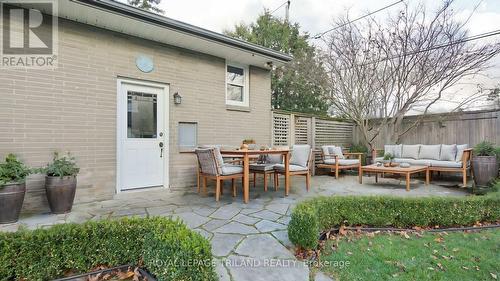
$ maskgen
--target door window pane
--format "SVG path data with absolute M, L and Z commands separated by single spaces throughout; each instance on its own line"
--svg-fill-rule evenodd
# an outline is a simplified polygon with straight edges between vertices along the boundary
M 232 85 L 228 84 L 227 87 L 227 95 L 229 100 L 243 102 L 243 87 L 239 86 Z
M 197 146 L 197 123 L 187 122 L 180 122 L 179 125 L 179 146 L 193 148 Z
M 128 111 L 127 122 L 127 134 L 128 138 L 157 138 L 157 95 L 152 94 L 128 91 L 127 96 L 127 107 Z

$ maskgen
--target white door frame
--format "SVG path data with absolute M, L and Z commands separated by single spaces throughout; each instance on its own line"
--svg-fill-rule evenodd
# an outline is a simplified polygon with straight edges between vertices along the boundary
M 169 90 L 169 84 L 127 78 L 117 77 L 117 106 L 116 143 L 117 147 L 116 154 L 116 193 L 120 193 L 128 190 L 121 190 L 121 182 L 122 144 L 122 137 L 124 128 L 123 128 L 121 120 L 127 116 L 124 116 L 124 103 L 120 102 L 122 99 L 122 85 L 127 84 L 149 87 L 160 89 L 162 90 L 164 97 L 164 113 L 163 119 L 164 129 L 163 127 L 164 134 L 163 139 L 165 150 L 163 159 L 164 163 L 163 184 L 162 188 L 169 188 L 169 155 L 170 151 L 169 140 L 170 131 L 169 122 L 169 103 L 170 99 Z

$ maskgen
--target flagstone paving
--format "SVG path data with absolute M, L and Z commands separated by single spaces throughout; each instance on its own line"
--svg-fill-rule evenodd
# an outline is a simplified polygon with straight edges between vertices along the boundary
M 75 205 L 71 213 L 64 215 L 43 214 L 33 215 L 23 215 L 18 224 L 0 225 L 0 231 L 16 231 L 21 225 L 30 229 L 46 227 L 59 223 L 72 222 L 81 223 L 88 220 L 96 220 L 129 216 L 163 216 L 181 219 L 190 227 L 211 241 L 213 254 L 216 260 L 216 271 L 220 279 L 225 281 L 294 280 L 333 280 L 329 277 L 319 273 L 312 277 L 307 265 L 297 260 L 293 254 L 293 246 L 288 237 L 286 228 L 289 222 L 292 209 L 299 201 L 319 195 L 347 195 L 388 194 L 396 196 L 426 196 L 430 195 L 447 196 L 463 196 L 467 194 L 463 189 L 456 188 L 456 183 L 433 184 L 426 186 L 419 179 L 412 179 L 412 191 L 405 192 L 403 181 L 396 179 L 381 179 L 382 184 L 374 184 L 372 179 L 366 178 L 364 186 L 357 183 L 357 177 L 344 176 L 337 180 L 329 176 L 315 176 L 312 181 L 311 192 L 306 192 L 303 180 L 293 178 L 290 196 L 285 197 L 282 188 L 277 192 L 272 189 L 265 193 L 261 188 L 251 189 L 251 201 L 247 204 L 242 203 L 241 188 L 237 197 L 233 198 L 229 192 L 223 195 L 220 202 L 215 202 L 213 195 L 203 196 L 193 191 L 177 190 L 164 190 L 136 191 L 117 194 L 113 200 Z

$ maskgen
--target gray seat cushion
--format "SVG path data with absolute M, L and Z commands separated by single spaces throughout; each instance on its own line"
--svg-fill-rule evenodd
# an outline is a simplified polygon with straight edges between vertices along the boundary
M 407 158 L 418 159 L 420 147 L 422 145 L 416 144 L 418 145 L 403 145 L 402 148 L 402 158 Z
M 359 160 L 357 159 L 339 159 L 339 165 L 341 166 L 354 165 L 359 164 Z M 327 159 L 323 161 L 325 162 L 323 163 L 333 165 L 335 164 L 335 159 Z
M 414 160 L 416 159 L 408 158 L 394 158 L 392 161 L 396 163 L 410 163 Z
M 457 162 L 462 161 L 462 157 L 464 152 L 464 150 L 468 148 L 468 144 L 461 144 L 463 145 L 458 145 L 456 146 L 457 150 L 455 161 Z
M 309 170 L 305 167 L 304 167 L 297 165 L 290 164 L 289 166 L 289 170 L 293 172 L 296 171 L 306 171 Z M 285 165 L 283 164 L 276 164 L 274 167 L 275 170 L 280 171 L 285 171 Z
M 274 166 L 277 164 L 250 164 L 250 170 L 261 171 L 270 171 L 274 170 Z
M 410 164 L 414 165 L 425 166 L 431 166 L 431 164 L 432 160 L 428 159 L 414 159 Z
M 431 162 L 431 166 L 435 167 L 439 167 L 456 168 L 461 168 L 462 166 L 462 162 L 450 161 L 442 161 L 432 160 Z
M 456 144 L 449 145 L 443 144 L 441 147 L 441 152 L 439 160 L 448 161 L 455 161 L 457 152 L 457 148 Z
M 438 145 L 421 145 L 418 159 L 425 159 L 440 160 L 440 156 L 441 146 L 440 144 Z
M 310 156 L 310 149 L 311 151 L 310 145 L 294 145 L 291 153 L 292 155 L 290 160 L 290 164 L 299 166 L 306 167 Z
M 224 175 L 231 175 L 236 174 L 243 173 L 243 167 L 239 165 L 238 165 L 225 164 L 221 166 L 221 174 Z
M 420 159 L 402 158 L 398 158 L 394 159 L 394 162 L 399 163 L 409 163 L 410 165 L 425 166 L 430 166 L 432 160 L 428 159 Z
M 403 157 L 402 156 L 402 145 L 400 144 L 398 145 L 385 145 L 384 148 L 384 154 L 390 153 L 392 155 L 397 158 Z

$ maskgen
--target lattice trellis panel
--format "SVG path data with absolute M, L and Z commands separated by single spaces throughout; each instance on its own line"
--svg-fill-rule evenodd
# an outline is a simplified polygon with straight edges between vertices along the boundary
M 309 142 L 310 129 L 309 124 L 310 118 L 304 117 L 296 117 L 295 120 L 295 144 L 308 144 Z
M 273 145 L 280 146 L 287 146 L 288 144 L 289 133 L 290 127 L 290 115 L 273 113 Z

